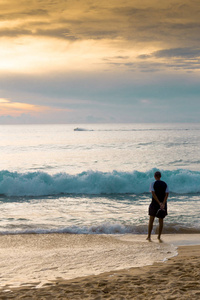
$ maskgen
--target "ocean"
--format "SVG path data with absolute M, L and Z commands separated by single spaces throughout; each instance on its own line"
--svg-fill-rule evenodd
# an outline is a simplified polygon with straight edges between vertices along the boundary
M 0 208 L 1 212 L 0 225 L 0 235 L 28 233 L 111 234 L 147 234 L 148 208 L 151 198 L 149 191 L 150 184 L 154 179 L 153 175 L 156 170 L 160 170 L 162 174 L 162 179 L 167 182 L 170 192 L 168 203 L 168 215 L 165 220 L 163 233 L 200 233 L 200 124 L 89 124 L 85 125 L 72 124 L 68 125 L 0 125 Z M 154 225 L 154 232 L 158 229 Z

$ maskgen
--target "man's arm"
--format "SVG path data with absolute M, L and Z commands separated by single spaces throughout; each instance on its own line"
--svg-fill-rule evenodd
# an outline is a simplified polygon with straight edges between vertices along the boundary
M 161 203 L 155 193 L 155 191 L 152 191 L 152 195 L 155 200 L 156 200 L 159 205 L 161 205 Z
M 169 192 L 165 193 L 165 197 L 163 203 L 160 202 L 154 191 L 152 191 L 152 195 L 153 197 L 157 202 L 160 206 L 161 209 L 164 209 L 166 201 L 167 201 L 169 193 L 167 193 Z
M 168 198 L 169 192 L 167 192 L 166 194 L 165 192 L 165 197 L 163 202 L 163 206 L 165 206 L 165 202 L 166 203 Z

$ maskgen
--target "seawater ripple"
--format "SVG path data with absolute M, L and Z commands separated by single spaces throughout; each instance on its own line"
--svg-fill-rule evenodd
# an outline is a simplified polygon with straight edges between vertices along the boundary
M 74 175 L 63 173 L 58 173 L 53 175 L 43 172 L 30 172 L 26 173 L 10 172 L 7 170 L 0 171 L 0 194 L 7 196 L 42 196 L 66 194 L 84 194 L 89 195 L 112 194 L 141 194 L 149 192 L 149 187 L 156 169 L 152 169 L 145 172 L 134 171 L 132 172 L 121 172 L 117 171 L 107 172 L 94 171 L 90 170 Z M 168 183 L 170 192 L 181 194 L 200 193 L 200 172 L 182 169 L 178 169 L 173 171 L 165 170 L 161 170 L 162 174 L 162 179 Z

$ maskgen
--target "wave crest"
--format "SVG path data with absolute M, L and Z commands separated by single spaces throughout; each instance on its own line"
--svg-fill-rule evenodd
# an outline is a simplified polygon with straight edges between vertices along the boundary
M 8 196 L 43 196 L 65 194 L 88 194 L 92 195 L 105 194 L 140 194 L 149 192 L 149 186 L 153 179 L 153 174 L 157 170 L 153 169 L 146 172 L 132 171 L 134 172 L 121 172 L 115 171 L 106 173 L 97 171 L 88 171 L 80 173 L 81 174 L 72 175 L 65 173 L 60 173 L 52 175 L 44 172 L 35 172 L 23 173 L 4 171 L 0 171 L 0 194 Z M 170 192 L 179 194 L 196 193 L 200 193 L 200 172 L 180 169 L 171 171 L 166 170 L 162 171 L 162 179 L 166 181 L 169 186 Z

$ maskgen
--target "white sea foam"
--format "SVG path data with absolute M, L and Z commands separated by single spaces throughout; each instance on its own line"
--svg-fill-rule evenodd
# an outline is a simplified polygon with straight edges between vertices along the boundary
M 117 223 L 113 224 L 109 223 L 103 223 L 103 224 L 88 226 L 83 225 L 78 226 L 74 225 L 66 227 L 62 227 L 55 229 L 34 228 L 15 230 L 14 228 L 11 230 L 6 230 L 0 231 L 0 235 L 5 235 L 28 234 L 47 234 L 57 233 L 80 234 L 93 234 L 97 235 L 102 234 L 110 234 L 114 235 L 121 234 L 137 234 L 139 235 L 147 233 L 147 224 L 143 225 L 125 225 Z M 197 225 L 196 227 L 192 226 L 185 226 L 180 224 L 176 224 L 170 223 L 172 224 L 165 224 L 163 232 L 165 234 L 196 234 L 200 233 L 200 226 Z M 155 234 L 155 230 L 153 230 L 151 234 Z

